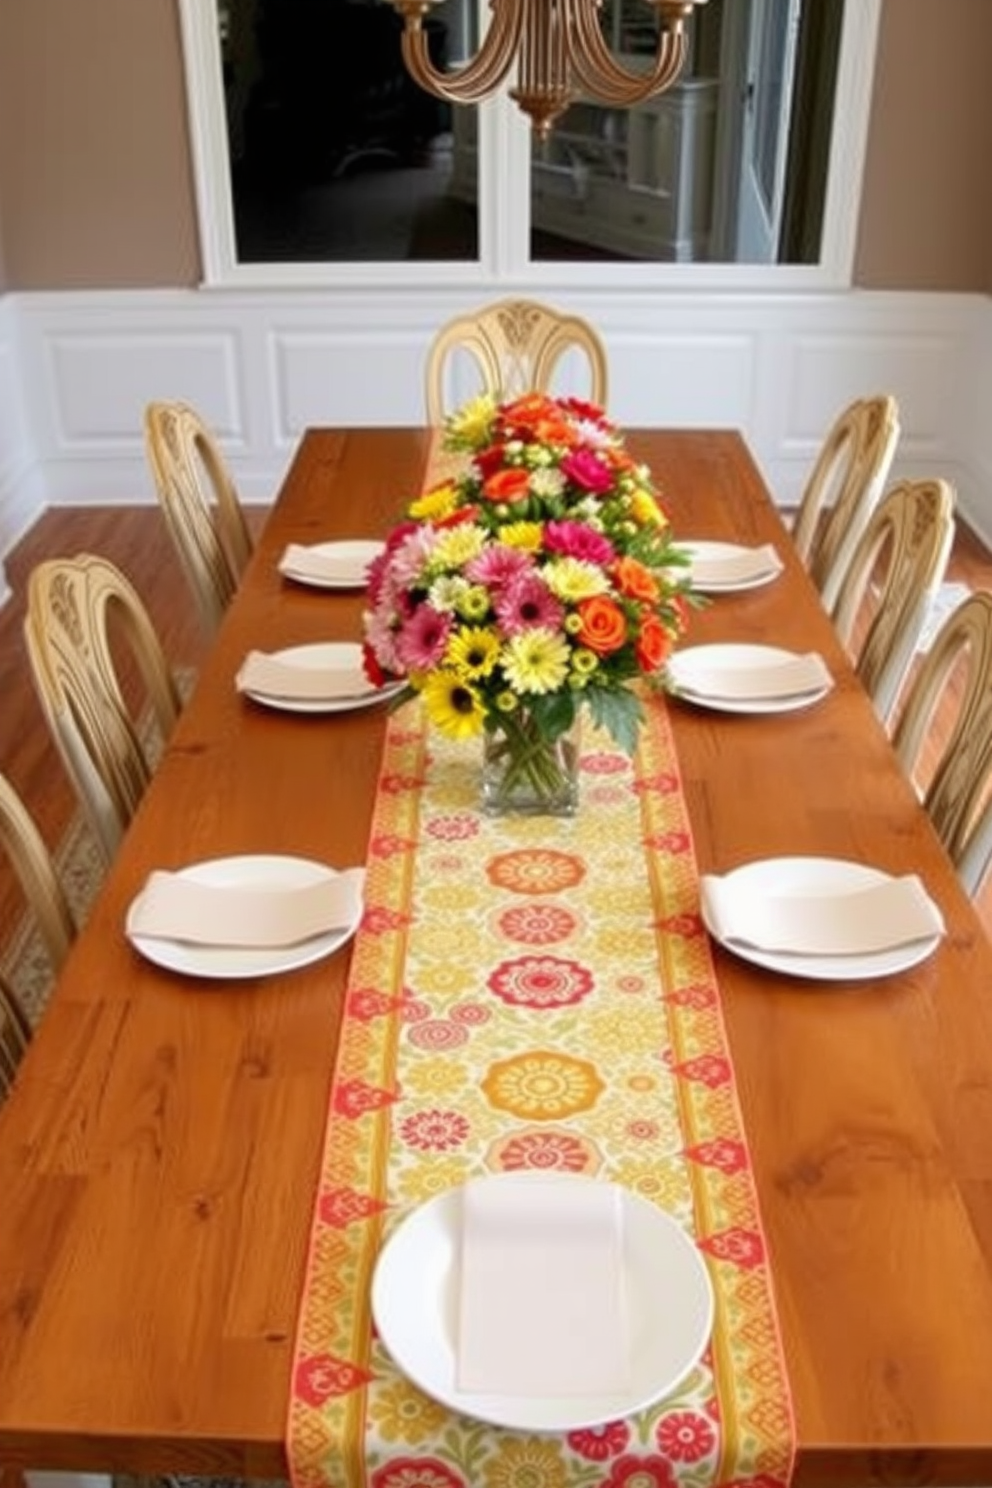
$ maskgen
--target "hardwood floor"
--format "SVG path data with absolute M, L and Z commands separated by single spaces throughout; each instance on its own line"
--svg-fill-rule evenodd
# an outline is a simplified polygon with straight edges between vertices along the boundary
M 50 509 L 5 560 L 12 596 L 0 613 L 0 767 L 20 793 L 53 851 L 73 815 L 76 804 L 59 758 L 47 732 L 32 685 L 22 634 L 27 579 L 34 565 L 45 558 L 92 550 L 109 558 L 127 574 L 143 598 L 173 666 L 196 668 L 208 645 L 157 506 Z M 959 527 L 948 576 L 976 588 L 992 588 L 992 556 L 967 529 Z M 0 860 L 0 945 L 5 942 L 23 907 L 21 892 L 6 862 Z M 987 930 L 992 935 L 992 883 L 988 884 L 977 904 Z M 248 508 L 251 525 L 257 530 L 265 516 L 264 508 Z

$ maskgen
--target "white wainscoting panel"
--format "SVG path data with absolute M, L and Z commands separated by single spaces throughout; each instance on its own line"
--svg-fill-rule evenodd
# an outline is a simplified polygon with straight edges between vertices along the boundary
M 421 287 L 299 291 L 179 290 L 15 295 L 8 297 L 13 330 L 0 333 L 0 380 L 5 347 L 16 348 L 15 367 L 5 373 L 22 387 L 32 439 L 19 459 L 40 473 L 41 500 L 55 504 L 155 499 L 145 465 L 141 426 L 144 403 L 155 397 L 183 397 L 194 403 L 216 429 L 245 499 L 268 500 L 278 487 L 300 435 L 307 425 L 419 424 L 423 418 L 423 371 L 432 336 L 447 319 L 479 303 L 477 290 Z M 992 303 L 984 296 L 869 292 L 753 292 L 574 289 L 548 297 L 531 285 L 513 284 L 499 293 L 539 294 L 590 319 L 604 337 L 610 364 L 610 412 L 624 426 L 740 427 L 779 503 L 794 505 L 827 426 L 846 403 L 867 391 L 890 390 L 900 400 L 903 429 L 895 473 L 944 475 L 958 484 L 962 510 L 980 531 L 992 533 Z
M 14 297 L 0 295 L 0 556 L 5 555 L 44 509 L 44 499 L 39 488 L 33 443 L 29 434 L 26 405 L 22 393 L 22 374 L 19 357 L 17 308 Z M 0 562 L 0 605 L 8 598 L 9 591 L 2 564 Z

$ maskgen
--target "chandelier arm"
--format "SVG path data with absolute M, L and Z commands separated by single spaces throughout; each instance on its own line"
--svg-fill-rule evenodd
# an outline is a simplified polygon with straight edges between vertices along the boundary
M 565 28 L 566 46 L 572 71 L 588 93 L 605 102 L 626 106 L 639 102 L 671 85 L 681 72 L 687 49 L 686 37 L 683 27 L 661 31 L 658 50 L 651 69 L 644 73 L 633 73 L 617 63 L 602 34 L 595 0 L 565 0 L 567 23 Z
M 396 7 L 404 17 L 405 24 L 401 40 L 402 55 L 406 68 L 416 83 L 433 95 L 457 103 L 474 103 L 488 97 L 503 81 L 510 69 L 519 43 L 523 14 L 514 0 L 492 0 L 492 17 L 488 31 L 476 55 L 463 65 L 450 71 L 439 71 L 430 59 L 427 34 L 420 23 L 428 6 L 419 0 L 412 4 L 396 0 Z

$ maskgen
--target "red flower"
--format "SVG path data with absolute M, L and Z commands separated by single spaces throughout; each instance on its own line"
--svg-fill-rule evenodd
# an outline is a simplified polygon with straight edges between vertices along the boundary
M 648 615 L 642 621 L 640 631 L 635 643 L 635 655 L 639 666 L 646 674 L 658 671 L 671 652 L 673 644 L 673 638 L 656 616 Z
M 677 1488 L 677 1482 L 671 1465 L 663 1456 L 651 1455 L 640 1457 L 626 1453 L 613 1462 L 609 1476 L 601 1482 L 600 1488 Z
M 629 1426 L 624 1421 L 613 1421 L 601 1426 L 574 1431 L 567 1434 L 567 1442 L 578 1454 L 592 1461 L 604 1461 L 622 1451 L 628 1442 L 630 1434 Z
M 376 687 L 382 687 L 388 678 L 380 665 L 369 643 L 365 641 L 362 645 L 362 662 L 364 673 L 371 684 Z
M 586 449 L 578 449 L 571 452 L 562 459 L 560 469 L 569 481 L 593 494 L 604 494 L 612 488 L 614 480 L 614 474 L 607 464 L 595 453 Z
M 512 467 L 496 471 L 483 481 L 482 494 L 488 499 L 497 503 L 506 503 L 526 499 L 529 493 L 530 473 L 525 469 Z
M 395 1458 L 372 1473 L 369 1488 L 465 1488 L 464 1480 L 440 1460 L 432 1458 Z
M 708 1455 L 715 1447 L 716 1435 L 710 1423 L 702 1416 L 690 1411 L 681 1411 L 666 1415 L 659 1424 L 656 1431 L 657 1444 L 662 1451 L 673 1462 L 695 1463 Z

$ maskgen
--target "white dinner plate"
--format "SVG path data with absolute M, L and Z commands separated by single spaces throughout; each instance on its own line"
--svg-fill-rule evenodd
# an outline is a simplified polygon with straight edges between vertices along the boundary
M 326 577 L 294 569 L 290 563 L 280 560 L 279 567 L 281 573 L 294 582 L 311 587 L 333 590 L 364 588 L 367 582 L 366 571 L 369 564 L 383 551 L 384 545 L 381 541 L 365 540 L 341 540 L 308 545 L 311 552 L 341 561 L 348 566 L 349 574 L 341 577 Z
M 321 960 L 346 943 L 357 930 L 362 910 L 360 905 L 352 923 L 288 947 L 244 948 L 225 946 L 209 946 L 132 933 L 130 908 L 125 927 L 128 939 L 146 959 L 164 968 L 192 976 L 226 979 L 247 978 L 287 971 Z M 315 860 L 283 855 L 248 855 L 206 860 L 178 871 L 191 881 L 220 886 L 251 886 L 294 887 L 336 876 L 337 870 Z M 140 904 L 140 892 L 132 904 Z
M 812 956 L 765 950 L 736 942 L 725 947 L 736 956 L 761 967 L 795 977 L 831 981 L 861 980 L 890 975 L 909 969 L 929 957 L 940 943 L 940 935 L 871 953 Z M 843 859 L 801 856 L 758 860 L 745 864 L 723 876 L 725 882 L 746 884 L 750 892 L 767 892 L 776 894 L 849 893 L 884 882 L 891 876 L 868 865 Z M 721 939 L 707 919 L 704 904 L 702 917 L 714 939 Z
M 666 669 L 669 680 L 676 688 L 675 696 L 695 705 L 722 712 L 741 714 L 777 714 L 802 710 L 821 700 L 831 690 L 829 685 L 782 698 L 731 699 L 708 694 L 705 690 L 705 673 L 708 668 L 746 668 L 791 660 L 796 654 L 786 649 L 764 645 L 741 643 L 713 643 L 678 650 L 669 658 Z
M 414 1210 L 389 1237 L 378 1258 L 372 1279 L 371 1302 L 377 1333 L 398 1367 L 425 1393 L 458 1412 L 498 1426 L 531 1431 L 561 1431 L 598 1425 L 630 1414 L 671 1393 L 700 1360 L 712 1330 L 714 1305 L 712 1287 L 706 1265 L 694 1243 L 670 1216 L 627 1188 L 619 1189 L 631 1348 L 631 1381 L 627 1391 L 606 1396 L 518 1396 L 463 1392 L 456 1387 L 456 1339 L 462 1197 L 458 1187 L 440 1194 Z M 509 1179 L 526 1181 L 528 1175 L 515 1173 L 475 1181 L 499 1184 Z M 560 1175 L 557 1181 L 572 1185 L 596 1180 Z M 533 1178 L 547 1184 L 549 1174 L 534 1173 Z
M 319 699 L 277 696 L 247 688 L 243 694 L 264 706 L 281 711 L 312 714 L 327 714 L 354 711 L 378 705 L 396 695 L 405 685 L 401 680 L 376 689 L 369 683 L 369 691 L 354 697 Z M 278 660 L 302 667 L 321 668 L 354 668 L 357 674 L 362 674 L 361 646 L 351 642 L 318 642 L 287 648 L 271 653 Z
M 725 580 L 697 578 L 690 563 L 689 572 L 693 586 L 698 592 L 714 594 L 740 592 L 765 586 L 780 576 L 783 570 L 780 564 L 746 579 Z M 750 550 L 743 546 L 727 542 L 711 540 L 685 541 L 679 540 L 677 545 L 692 559 L 698 558 L 709 561 L 730 560 Z

